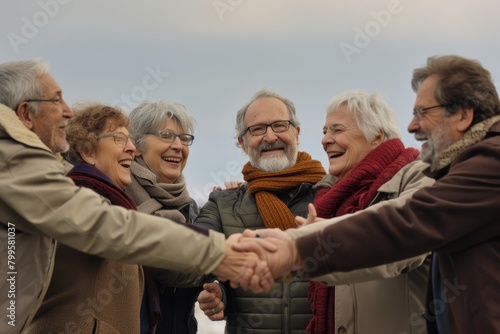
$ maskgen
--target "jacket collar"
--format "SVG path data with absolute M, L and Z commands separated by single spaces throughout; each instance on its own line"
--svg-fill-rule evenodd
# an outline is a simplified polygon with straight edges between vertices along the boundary
M 487 138 L 500 135 L 500 116 L 495 116 L 482 122 L 478 123 L 471 128 L 466 136 L 456 143 L 452 144 L 451 148 L 455 148 L 456 152 L 455 154 L 445 159 L 438 158 L 442 160 L 438 162 L 441 168 L 434 169 L 430 167 L 423 171 L 424 175 L 433 178 L 437 180 L 448 174 L 451 165 L 457 156 L 473 145 Z
M 16 141 L 25 145 L 46 150 L 52 153 L 52 152 L 40 139 L 36 134 L 28 129 L 24 125 L 19 119 L 15 112 L 7 106 L 0 104 L 0 137 L 10 137 Z

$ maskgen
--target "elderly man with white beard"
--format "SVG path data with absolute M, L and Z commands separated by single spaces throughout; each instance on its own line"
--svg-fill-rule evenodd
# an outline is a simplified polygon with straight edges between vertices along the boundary
M 246 182 L 239 188 L 212 192 L 207 203 L 201 211 L 194 223 L 221 232 L 228 236 L 250 228 L 277 228 L 284 230 L 297 226 L 294 216 L 307 216 L 307 205 L 314 200 L 315 191 L 312 186 L 323 178 L 325 172 L 320 162 L 312 159 L 308 153 L 298 151 L 300 126 L 293 103 L 274 92 L 267 90 L 259 90 L 247 104 L 238 111 L 236 119 L 237 144 L 249 157 L 249 162 L 243 167 L 242 174 Z M 310 306 L 307 300 L 308 283 L 304 282 L 276 283 L 268 294 L 252 294 L 239 289 L 233 289 L 213 283 L 207 283 L 198 298 L 200 307 L 211 320 L 221 320 L 226 317 L 226 333 L 238 333 L 242 331 L 250 333 L 278 333 L 305 332 L 306 327 L 312 316 Z

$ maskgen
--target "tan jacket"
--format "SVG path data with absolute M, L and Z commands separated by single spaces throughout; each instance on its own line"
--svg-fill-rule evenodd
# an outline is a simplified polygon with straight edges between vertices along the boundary
M 73 332 L 81 334 L 114 333 L 140 333 L 140 310 L 144 288 L 144 278 L 142 267 L 138 265 L 126 264 L 83 253 L 70 248 L 59 243 L 57 247 L 56 258 L 52 279 L 42 304 L 24 334 L 51 333 L 67 333 L 70 326 Z
M 61 163 L 33 132 L 29 131 L 19 120 L 14 111 L 0 104 L 0 305 L 0 334 L 19 333 L 33 317 L 45 294 L 52 272 L 56 240 L 80 251 L 119 261 L 141 264 L 155 267 L 197 273 L 211 273 L 225 256 L 225 235 L 212 231 L 195 231 L 183 225 L 177 224 L 165 219 L 108 205 L 105 200 L 91 190 L 77 187 L 64 173 Z M 184 247 L 187 243 L 197 247 Z
M 318 277 L 313 279 L 329 285 L 335 285 L 335 319 L 336 333 L 357 334 L 379 334 L 398 333 L 419 334 L 426 333 L 425 321 L 421 316 L 425 309 L 425 303 L 429 264 L 427 259 L 428 253 L 413 258 L 371 268 L 346 272 L 336 272 Z M 425 176 L 422 172 L 429 165 L 420 161 L 416 161 L 409 164 L 399 171 L 393 178 L 378 189 L 378 194 L 366 210 L 376 210 L 384 205 L 401 206 L 411 197 L 414 192 L 423 187 L 432 185 L 434 180 Z M 345 215 L 331 219 L 324 223 L 320 222 L 295 229 L 287 231 L 294 239 L 313 230 L 320 230 L 327 224 L 343 220 L 352 215 Z

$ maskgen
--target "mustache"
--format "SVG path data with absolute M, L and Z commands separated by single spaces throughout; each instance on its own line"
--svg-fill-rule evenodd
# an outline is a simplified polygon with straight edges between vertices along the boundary
M 284 149 L 286 150 L 286 145 L 281 141 L 279 140 L 274 143 L 270 144 L 271 143 L 264 142 L 259 145 L 259 153 L 260 153 L 265 150 Z
M 421 132 L 418 132 L 414 134 L 414 138 L 417 140 L 427 140 L 428 138 L 429 137 L 425 134 Z

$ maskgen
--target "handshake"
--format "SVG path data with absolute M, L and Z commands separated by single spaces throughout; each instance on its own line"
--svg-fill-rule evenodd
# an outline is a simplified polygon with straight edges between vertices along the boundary
M 274 283 L 274 279 L 288 274 L 293 270 L 300 269 L 300 261 L 294 241 L 284 232 L 278 229 L 265 229 L 261 230 L 246 230 L 242 233 L 234 234 L 226 239 L 226 253 L 224 259 L 212 273 L 221 281 L 230 281 L 233 288 L 240 287 L 246 290 L 250 290 L 255 293 L 260 293 L 269 291 Z

